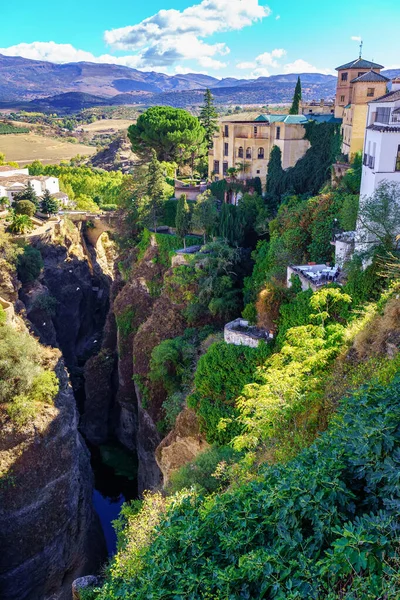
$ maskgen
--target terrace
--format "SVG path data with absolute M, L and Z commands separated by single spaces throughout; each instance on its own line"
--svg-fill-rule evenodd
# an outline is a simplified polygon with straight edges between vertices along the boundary
M 254 326 L 250 326 L 248 321 L 239 318 L 225 325 L 224 332 L 224 341 L 229 344 L 237 345 L 238 346 L 242 345 L 254 348 L 257 348 L 261 340 L 267 342 L 273 338 L 273 332 L 264 330 Z
M 338 265 L 331 267 L 325 264 L 307 264 L 309 265 L 293 266 L 288 266 L 287 271 L 287 286 L 291 288 L 292 282 L 292 275 L 297 275 L 300 279 L 303 291 L 311 288 L 314 292 L 324 285 L 337 281 L 341 272 Z

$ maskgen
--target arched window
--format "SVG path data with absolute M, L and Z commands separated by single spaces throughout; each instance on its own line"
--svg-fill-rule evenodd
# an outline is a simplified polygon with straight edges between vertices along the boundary
M 243 147 L 239 147 L 238 152 L 238 156 L 239 158 L 243 158 L 244 156 L 244 154 Z
M 252 153 L 251 148 L 247 148 L 246 151 L 246 159 L 251 159 L 252 157 Z
M 259 148 L 258 151 L 258 159 L 264 159 L 264 148 Z

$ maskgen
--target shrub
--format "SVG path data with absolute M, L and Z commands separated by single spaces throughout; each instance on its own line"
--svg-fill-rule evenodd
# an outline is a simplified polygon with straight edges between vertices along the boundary
M 224 342 L 217 342 L 210 347 L 205 355 L 200 358 L 197 367 L 194 380 L 195 388 L 194 392 L 188 399 L 188 405 L 196 411 L 200 418 L 202 430 L 205 434 L 208 442 L 224 445 L 241 432 L 242 428 L 238 420 L 239 413 L 236 407 L 236 401 L 246 385 L 256 380 L 256 372 L 259 365 L 263 363 L 271 350 L 263 343 L 257 350 L 244 346 L 229 345 Z
M 43 267 L 43 261 L 40 252 L 35 248 L 29 245 L 28 245 L 23 248 L 23 253 L 18 256 L 17 268 L 18 272 L 18 276 L 22 283 L 27 283 L 35 280 L 39 276 L 41 271 Z
M 100 209 L 104 211 L 109 212 L 115 211 L 118 209 L 118 205 L 116 204 L 100 204 Z
M 25 215 L 31 217 L 35 214 L 36 210 L 36 207 L 34 203 L 28 200 L 20 200 L 14 204 L 14 209 L 16 214 Z
M 219 447 L 215 446 L 198 455 L 192 462 L 188 463 L 176 471 L 172 473 L 169 484 L 167 489 L 168 493 L 173 494 L 185 488 L 190 488 L 193 486 L 205 493 L 213 493 L 230 483 L 230 472 L 229 467 L 240 460 L 241 454 L 234 451 L 231 447 L 227 446 Z
M 112 565 L 105 586 L 99 592 L 99 600 L 129 596 L 141 600 L 152 597 L 235 599 L 244 598 L 275 598 L 279 600 L 319 600 L 398 598 L 400 593 L 398 567 L 400 558 L 398 546 L 400 487 L 400 381 L 398 377 L 390 386 L 373 385 L 344 400 L 328 431 L 294 460 L 285 465 L 265 466 L 257 480 L 205 499 L 195 492 L 180 493 L 167 503 L 166 512 L 158 517 L 156 527 L 146 544 L 117 556 Z M 137 522 L 131 522 L 128 530 L 130 537 L 135 535 Z M 121 560 L 128 561 L 129 568 L 120 571 Z

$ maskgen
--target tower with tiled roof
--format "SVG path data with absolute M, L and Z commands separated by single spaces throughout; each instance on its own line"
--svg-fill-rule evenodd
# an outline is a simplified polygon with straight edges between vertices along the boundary
M 339 118 L 343 117 L 344 108 L 352 102 L 353 83 L 359 78 L 371 71 L 379 75 L 381 71 L 384 67 L 377 63 L 363 59 L 360 55 L 357 59 L 340 66 L 335 69 L 338 71 L 338 76 L 335 106 L 335 116 Z

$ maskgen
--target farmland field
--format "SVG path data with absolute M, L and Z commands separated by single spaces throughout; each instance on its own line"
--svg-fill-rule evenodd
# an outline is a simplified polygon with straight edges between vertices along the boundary
M 32 134 L 20 134 L 0 135 L 0 153 L 5 153 L 7 161 L 15 161 L 21 164 L 26 164 L 38 159 L 45 164 L 54 164 L 58 163 L 62 160 L 69 160 L 78 154 L 83 155 L 93 155 L 96 151 L 96 147 L 72 143 L 37 135 Z
M 134 120 L 114 119 L 105 119 L 103 120 L 99 120 L 89 124 L 83 125 L 82 128 L 85 131 L 93 133 L 97 132 L 101 132 L 109 130 L 127 130 L 129 126 L 135 122 Z

